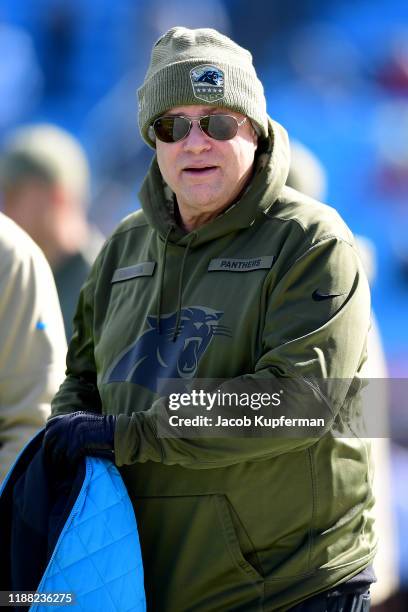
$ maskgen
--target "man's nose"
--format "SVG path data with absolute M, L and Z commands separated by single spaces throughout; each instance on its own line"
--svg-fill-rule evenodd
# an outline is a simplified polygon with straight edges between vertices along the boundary
M 211 147 L 211 138 L 204 133 L 201 129 L 199 125 L 198 121 L 193 121 L 191 129 L 188 135 L 183 142 L 184 147 L 183 147 L 185 151 L 189 151 L 195 153 L 199 153 L 203 151 L 209 150 Z

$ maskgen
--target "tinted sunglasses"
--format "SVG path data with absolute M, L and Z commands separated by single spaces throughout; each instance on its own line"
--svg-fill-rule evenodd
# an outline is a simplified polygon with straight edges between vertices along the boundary
M 164 116 L 160 117 L 154 121 L 151 127 L 156 137 L 161 141 L 167 143 L 175 143 L 187 137 L 191 130 L 193 122 L 198 122 L 199 126 L 203 133 L 212 138 L 220 141 L 229 140 L 235 137 L 239 127 L 245 123 L 247 119 L 246 117 L 239 122 L 234 116 L 226 114 L 214 114 L 198 117 L 176 116 Z

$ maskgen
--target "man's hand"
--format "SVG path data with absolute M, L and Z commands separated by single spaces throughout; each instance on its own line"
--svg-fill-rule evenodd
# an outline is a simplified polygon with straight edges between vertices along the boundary
M 54 464 L 64 462 L 72 465 L 78 462 L 80 458 L 86 455 L 93 455 L 114 458 L 114 436 L 116 417 L 112 415 L 105 416 L 81 411 L 65 415 L 55 416 L 47 422 L 43 443 L 44 451 L 47 461 Z

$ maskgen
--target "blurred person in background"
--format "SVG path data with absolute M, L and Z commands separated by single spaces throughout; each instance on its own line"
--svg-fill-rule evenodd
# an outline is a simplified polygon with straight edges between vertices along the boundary
M 64 320 L 67 339 L 72 336 L 72 321 L 80 289 L 103 242 L 100 233 L 87 222 L 87 206 L 89 198 L 90 182 L 89 168 L 84 151 L 75 138 L 57 126 L 46 124 L 40 124 L 20 128 L 10 135 L 4 144 L 0 159 L 0 183 L 2 210 L 28 233 L 43 251 L 53 271 Z
M 64 378 L 66 343 L 62 317 L 52 273 L 42 252 L 24 231 L 0 212 L 0 480 L 1 482 L 22 447 L 44 423 L 50 411 L 50 402 Z
M 263 87 L 256 74 L 250 53 L 216 30 L 173 27 L 154 45 L 148 71 L 139 92 L 139 125 L 143 140 L 157 151 L 140 192 L 142 210 L 128 216 L 106 242 L 81 292 L 67 359 L 67 376 L 53 402 L 44 442 L 47 458 L 56 465 L 76 465 L 86 453 L 109 455 L 120 467 L 138 519 L 149 611 L 216 610 L 368 611 L 370 605 L 369 586 L 375 579 L 372 564 L 376 549 L 372 512 L 371 468 L 366 439 L 338 437 L 354 407 L 354 393 L 365 358 L 370 315 L 369 287 L 351 233 L 335 210 L 285 186 L 289 168 L 289 146 L 286 131 L 267 115 Z M 157 428 L 168 407 L 159 379 L 228 379 L 218 390 L 228 392 L 233 384 L 277 383 L 339 379 L 347 384 L 346 391 L 334 383 L 327 393 L 308 387 L 319 406 L 331 409 L 323 427 L 311 435 L 245 438 L 242 434 L 217 437 L 162 436 Z M 304 394 L 285 404 L 290 415 L 307 411 Z
M 374 312 L 371 314 L 371 326 L 368 336 L 367 359 L 363 367 L 362 375 L 375 386 L 375 397 L 369 396 L 376 404 L 368 408 L 375 411 L 376 419 L 380 421 L 377 428 L 382 437 L 372 437 L 372 448 L 374 463 L 374 489 L 376 496 L 375 512 L 378 537 L 378 552 L 373 565 L 379 580 L 371 586 L 371 594 L 374 607 L 373 612 L 379 604 L 384 605 L 398 589 L 398 554 L 395 519 L 395 509 L 392 502 L 391 479 L 390 400 L 387 381 L 389 375 L 379 327 Z M 297 141 L 291 141 L 291 161 L 287 185 L 320 201 L 325 201 L 327 193 L 327 177 L 325 169 L 319 160 L 308 147 Z M 366 237 L 359 235 L 355 239 L 370 286 L 375 282 L 376 270 L 376 260 L 375 245 Z M 381 385 L 377 383 L 377 379 L 382 379 Z

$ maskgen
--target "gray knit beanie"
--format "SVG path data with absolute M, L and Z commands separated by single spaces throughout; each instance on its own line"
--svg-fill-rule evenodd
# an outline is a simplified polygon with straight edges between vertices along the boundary
M 184 105 L 212 105 L 224 107 L 248 116 L 257 128 L 261 138 L 266 137 L 268 132 L 266 105 L 263 87 L 256 74 L 252 61 L 251 53 L 214 29 L 189 29 L 182 27 L 173 27 L 158 40 L 153 49 L 150 64 L 143 84 L 138 91 L 139 107 L 139 126 L 142 137 L 149 145 L 155 147 L 154 142 L 149 136 L 149 127 L 155 119 L 171 108 Z

